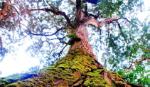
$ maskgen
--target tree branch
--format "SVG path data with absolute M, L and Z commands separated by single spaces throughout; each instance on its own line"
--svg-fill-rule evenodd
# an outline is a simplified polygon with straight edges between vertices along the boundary
M 77 11 L 81 9 L 81 0 L 76 0 L 76 7 Z
M 59 32 L 60 31 L 64 29 L 65 28 L 61 28 L 55 31 L 55 32 L 51 34 L 47 34 L 41 33 L 40 34 L 34 33 L 30 30 L 27 30 L 27 33 L 32 35 L 41 36 L 52 36 Z
M 105 20 L 98 22 L 100 21 L 98 21 L 94 18 L 89 18 L 89 19 L 85 24 L 89 25 L 89 24 L 93 25 L 97 27 L 100 27 L 104 25 L 104 24 L 108 24 L 114 22 L 112 21 L 116 21 L 120 18 L 115 17 L 113 18 L 106 18 Z
M 88 13 L 88 16 L 94 17 L 96 20 L 99 16 L 100 18 L 100 12 L 98 11 L 99 12 L 95 15 L 90 13 Z
M 150 63 L 150 58 L 148 58 L 142 57 L 141 59 L 137 60 L 136 60 L 133 62 L 131 62 L 135 65 L 137 65 L 143 62 L 144 61 L 149 61 Z
M 132 67 L 140 64 L 145 61 L 146 61 L 150 62 L 150 58 L 147 58 L 143 57 L 139 59 L 132 62 L 131 61 L 131 65 L 125 69 L 130 70 L 134 68 Z
M 120 33 L 124 39 L 127 44 L 127 39 L 125 34 L 124 34 L 121 26 L 119 22 L 117 20 L 116 22 L 120 31 Z
M 62 15 L 66 20 L 69 26 L 73 27 L 73 25 L 72 25 L 70 20 L 68 16 L 67 16 L 65 12 L 60 11 L 56 9 L 44 8 L 40 8 L 42 9 L 31 9 L 28 11 L 32 11 L 41 10 L 47 12 L 51 12 L 56 15 Z
M 82 11 L 82 6 L 81 8 L 82 1 L 80 0 L 76 0 L 76 24 L 79 25 L 81 21 L 84 17 L 85 15 Z

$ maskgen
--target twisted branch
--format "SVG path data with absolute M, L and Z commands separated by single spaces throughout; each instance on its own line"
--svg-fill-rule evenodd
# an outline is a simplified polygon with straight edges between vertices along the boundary
M 31 9 L 28 11 L 34 11 L 39 10 L 37 11 L 41 10 L 47 12 L 51 12 L 56 15 L 62 15 L 66 20 L 69 26 L 73 27 L 73 26 L 69 18 L 66 14 L 65 12 L 55 9 L 47 8 L 43 8 L 39 9 Z

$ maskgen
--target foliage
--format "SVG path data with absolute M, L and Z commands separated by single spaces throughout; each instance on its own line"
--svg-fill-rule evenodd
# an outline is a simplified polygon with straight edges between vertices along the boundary
M 118 42 L 120 36 L 116 36 L 111 34 L 110 38 L 108 39 L 111 43 L 107 46 L 111 47 L 110 52 L 113 52 L 115 55 L 110 56 L 109 61 L 108 61 L 112 66 L 113 67 L 117 67 L 118 65 L 118 68 L 112 68 L 112 69 L 117 71 L 121 69 L 121 70 L 122 70 L 123 77 L 129 82 L 133 83 L 134 84 L 142 84 L 142 85 L 147 87 L 149 84 L 149 78 L 147 73 L 149 73 L 149 66 L 147 62 L 149 62 L 150 55 L 150 46 L 148 42 L 148 38 L 150 38 L 146 36 L 149 35 L 149 27 L 146 25 L 143 26 L 142 29 L 139 29 L 139 27 L 135 28 L 135 26 L 133 25 L 128 32 L 128 34 L 126 30 L 125 32 L 125 27 L 123 32 L 125 35 L 125 37 L 123 41 L 126 39 L 126 42 L 120 42 L 124 44 L 122 45 L 121 46 L 119 40 Z M 129 69 L 129 72 L 127 72 L 123 70 L 122 69 Z M 134 31 L 134 28 L 138 31 L 136 32 L 132 32 L 132 31 L 132 28 Z M 129 61 L 124 63 L 119 60 L 125 61 Z M 140 33 L 137 34 L 137 32 L 138 32 L 142 32 Z M 131 32 L 133 33 L 131 35 Z M 121 65 L 122 67 L 122 68 L 120 67 Z M 135 67 L 135 69 L 132 68 Z M 120 63 L 122 64 L 117 64 Z
M 74 34 L 66 35 L 70 38 L 76 38 L 78 37 Z
M 99 7 L 102 17 L 113 17 L 111 16 L 115 13 L 118 13 L 119 11 L 120 6 L 124 3 L 123 2 L 122 0 L 116 0 L 114 3 L 113 0 L 101 0 L 101 4 L 100 2 Z
M 149 85 L 150 80 L 149 76 L 150 74 L 149 73 L 150 71 L 146 69 L 145 69 L 143 65 L 138 65 L 135 67 L 136 68 L 130 71 L 119 70 L 118 73 L 119 74 L 125 79 L 129 82 L 133 84 L 140 84 L 145 87 L 148 87 L 150 84 Z

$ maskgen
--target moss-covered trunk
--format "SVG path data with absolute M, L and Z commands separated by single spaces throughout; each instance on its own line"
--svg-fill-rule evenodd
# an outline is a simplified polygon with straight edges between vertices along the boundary
M 84 87 L 82 86 L 87 87 L 131 87 L 125 83 L 123 79 L 122 79 L 116 74 L 108 71 L 101 67 L 98 68 L 95 64 L 95 61 L 91 56 L 82 54 L 78 52 L 77 52 L 73 54 L 68 54 L 67 56 L 63 58 L 55 64 L 44 69 L 41 72 L 37 77 L 32 78 L 22 81 L 18 81 L 18 82 L 7 85 L 6 87 Z
M 70 49 L 67 55 L 63 58 L 55 63 L 55 64 L 44 69 L 38 74 L 38 76 L 22 81 L 20 81 L 13 83 L 7 85 L 6 87 L 132 87 L 132 86 L 127 84 L 120 76 L 115 73 L 108 71 L 99 63 L 98 63 L 90 45 L 88 41 L 88 33 L 86 29 L 86 27 L 88 24 L 93 22 L 94 24 L 94 21 L 88 21 L 89 18 L 82 13 L 79 9 L 77 13 L 77 18 L 76 28 L 71 30 L 70 34 L 74 34 L 76 37 L 70 39 L 71 46 Z
M 74 32 L 72 32 L 72 34 L 76 34 L 77 37 L 75 38 L 71 38 L 73 42 L 72 46 L 71 46 L 69 51 L 67 55 L 63 58 L 61 60 L 57 61 L 57 63 L 42 70 L 37 77 L 35 77 L 22 81 L 18 81 L 18 82 L 7 85 L 6 87 L 132 87 L 129 85 L 118 75 L 116 73 L 110 72 L 105 69 L 97 62 L 91 47 L 89 43 L 88 42 L 88 34 L 85 27 L 87 27 L 83 24 L 76 28 Z

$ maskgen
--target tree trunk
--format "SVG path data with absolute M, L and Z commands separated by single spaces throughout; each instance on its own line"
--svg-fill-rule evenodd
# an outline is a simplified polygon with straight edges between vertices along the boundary
M 101 67 L 101 68 L 96 66 L 95 63 L 96 63 L 93 57 L 90 56 L 86 54 L 82 54 L 81 52 L 77 51 L 76 52 L 72 52 L 68 53 L 66 57 L 63 58 L 55 64 L 44 69 L 39 73 L 37 77 L 34 77 L 23 81 L 19 81 L 15 83 L 9 84 L 6 86 L 3 87 L 131 87 L 133 86 L 129 85 L 118 75 L 116 73 L 110 72 Z
M 74 34 L 78 37 L 72 39 L 73 44 L 72 44 L 68 53 L 65 57 L 55 63 L 55 64 L 44 69 L 38 74 L 38 76 L 22 81 L 19 81 L 15 83 L 9 84 L 6 86 L 3 87 L 137 87 L 135 86 L 130 85 L 125 81 L 117 74 L 113 72 L 108 71 L 105 69 L 103 67 L 100 63 L 98 63 L 90 45 L 88 41 L 88 33 L 86 29 L 86 25 L 88 25 L 88 23 L 93 24 L 97 26 L 100 26 L 101 23 L 98 24 L 98 23 L 94 21 L 96 20 L 90 19 L 83 14 L 79 9 L 77 12 L 76 17 L 77 15 L 77 20 L 76 29 L 72 30 L 71 34 Z M 78 6 L 76 7 L 81 7 L 79 6 Z M 78 1 L 80 0 L 76 0 Z
M 75 40 L 70 49 L 67 55 L 63 58 L 57 62 L 57 63 L 42 70 L 37 77 L 34 77 L 23 81 L 19 81 L 15 83 L 10 84 L 3 87 L 137 87 L 127 84 L 118 74 L 108 71 L 101 66 L 96 60 L 94 54 L 90 45 L 88 41 L 88 34 L 84 24 L 77 27 L 77 28 L 74 33 L 76 33 L 78 40 Z

